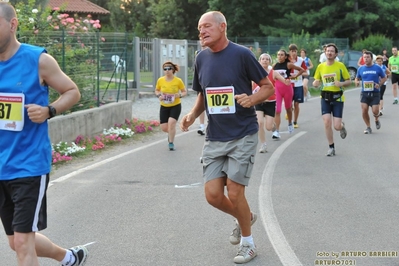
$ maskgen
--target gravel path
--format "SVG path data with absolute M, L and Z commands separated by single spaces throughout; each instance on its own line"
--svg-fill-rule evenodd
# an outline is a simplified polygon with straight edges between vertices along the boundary
M 145 97 L 139 98 L 134 101 L 132 105 L 132 113 L 134 118 L 138 118 L 144 120 L 159 120 L 159 112 L 160 104 L 158 99 L 153 95 L 146 95 Z M 189 91 L 187 96 L 182 99 L 182 111 L 179 120 L 192 109 L 196 100 L 197 95 L 194 91 Z

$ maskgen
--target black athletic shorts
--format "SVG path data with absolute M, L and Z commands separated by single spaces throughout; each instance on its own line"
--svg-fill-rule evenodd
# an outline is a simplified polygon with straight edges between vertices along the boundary
M 169 119 L 169 117 L 171 117 L 175 119 L 177 121 L 181 113 L 181 104 L 180 104 L 170 107 L 165 107 L 161 105 L 160 110 L 160 124 L 167 123 Z
M 257 105 L 255 105 L 256 112 L 257 111 L 262 111 L 264 114 L 265 115 L 273 117 L 275 117 L 276 107 L 276 101 L 271 101 L 269 102 L 264 102 Z
M 0 215 L 4 229 L 7 235 L 13 235 L 14 232 L 25 233 L 36 232 L 45 229 L 47 226 L 46 193 L 49 181 L 49 174 L 45 175 L 33 177 L 20 178 L 4 181 L 0 181 Z
M 398 83 L 399 81 L 399 74 L 392 73 L 391 76 L 392 85 L 393 84 Z

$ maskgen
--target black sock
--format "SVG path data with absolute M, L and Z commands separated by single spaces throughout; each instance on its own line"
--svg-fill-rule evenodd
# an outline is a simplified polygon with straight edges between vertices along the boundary
M 334 143 L 333 143 L 329 145 L 330 148 L 334 148 L 335 149 Z

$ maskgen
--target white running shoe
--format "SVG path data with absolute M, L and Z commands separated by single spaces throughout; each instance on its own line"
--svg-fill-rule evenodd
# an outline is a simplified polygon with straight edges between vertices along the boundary
M 257 254 L 256 247 L 251 245 L 251 244 L 244 242 L 240 247 L 238 252 L 234 259 L 234 262 L 240 264 L 246 263 L 250 261 L 257 256 Z
M 75 258 L 75 262 L 70 266 L 82 266 L 85 264 L 88 257 L 88 251 L 86 247 L 81 245 L 80 246 L 76 246 L 69 249 L 72 253 Z
M 294 129 L 294 126 L 291 124 L 289 124 L 288 127 L 288 131 L 290 134 L 293 133 Z
M 260 150 L 259 148 L 259 153 L 266 153 L 267 151 L 267 144 L 265 143 L 264 142 L 261 146 Z
M 326 155 L 330 157 L 335 156 L 335 148 L 329 148 L 329 149 Z
M 197 131 L 198 134 L 201 135 L 205 135 L 205 127 L 204 126 L 200 126 L 198 130 Z
M 277 130 L 275 131 L 274 131 L 272 135 L 272 139 L 278 140 L 279 138 L 280 140 L 280 134 Z

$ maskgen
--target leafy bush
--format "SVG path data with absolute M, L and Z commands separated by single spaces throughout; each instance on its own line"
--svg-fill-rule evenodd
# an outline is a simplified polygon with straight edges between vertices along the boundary
M 315 38 L 311 38 L 309 33 L 308 32 L 306 33 L 302 30 L 301 34 L 293 34 L 289 41 L 290 44 L 296 44 L 298 48 L 298 55 L 300 58 L 300 51 L 301 49 L 305 49 L 307 51 L 307 55 L 311 60 L 314 66 L 310 71 L 310 75 L 313 76 L 313 74 L 317 66 L 320 53 L 319 52 L 320 47 L 321 45 L 319 39 Z M 287 46 L 285 51 L 289 52 L 289 50 Z
M 372 52 L 377 55 L 381 54 L 383 49 L 387 49 L 388 53 L 391 50 L 392 46 L 392 39 L 388 38 L 381 34 L 372 35 L 374 34 L 372 34 L 365 38 L 354 42 L 352 45 L 352 49 L 355 50 L 362 51 L 360 50 L 366 49 Z
M 98 29 L 101 28 L 100 20 L 92 20 L 90 15 L 84 18 L 76 16 L 72 17 L 67 14 L 62 13 L 62 7 L 58 7 L 53 9 L 47 8 L 42 9 L 41 7 L 35 8 L 35 0 L 29 0 L 28 4 L 21 2 L 16 5 L 17 16 L 19 21 L 18 34 L 18 39 L 22 42 L 43 47 L 59 62 L 61 69 L 76 83 L 80 90 L 82 96 L 80 102 L 69 111 L 74 111 L 91 108 L 96 105 L 96 94 L 95 87 L 97 67 L 97 51 L 99 48 L 99 43 L 106 40 L 99 37 Z M 53 103 L 59 96 L 56 91 L 50 89 L 49 101 Z

